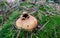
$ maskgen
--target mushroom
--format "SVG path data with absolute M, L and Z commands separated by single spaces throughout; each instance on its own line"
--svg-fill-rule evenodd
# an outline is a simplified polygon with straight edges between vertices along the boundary
M 23 12 L 23 13 L 20 17 L 16 22 L 16 27 L 17 25 L 18 29 L 22 29 L 20 28 L 27 30 L 28 31 L 32 31 L 37 25 L 37 19 L 33 16 L 32 16 L 26 12 Z

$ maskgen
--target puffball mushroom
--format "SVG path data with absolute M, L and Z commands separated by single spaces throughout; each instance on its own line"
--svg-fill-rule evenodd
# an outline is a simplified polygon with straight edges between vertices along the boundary
M 26 12 L 23 12 L 23 13 L 20 17 L 16 22 L 16 27 L 17 25 L 18 29 L 22 29 L 20 28 L 27 30 L 28 31 L 32 31 L 37 25 L 37 19 L 33 16 L 32 16 Z

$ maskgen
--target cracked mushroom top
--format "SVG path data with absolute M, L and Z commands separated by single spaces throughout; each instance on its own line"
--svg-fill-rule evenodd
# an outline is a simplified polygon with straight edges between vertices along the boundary
M 33 16 L 32 16 L 26 12 L 23 12 L 23 13 L 20 17 L 16 22 L 16 26 L 17 26 L 19 30 L 21 28 L 26 30 L 31 31 L 37 26 L 37 19 Z

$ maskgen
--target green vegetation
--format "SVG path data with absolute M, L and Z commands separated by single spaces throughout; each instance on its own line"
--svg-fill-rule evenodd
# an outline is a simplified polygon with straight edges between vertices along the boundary
M 41 5 L 33 5 L 29 3 L 29 4 L 26 4 L 26 3 L 21 3 L 21 7 L 23 6 L 27 8 L 33 8 L 33 6 L 35 6 L 36 10 L 34 10 L 35 12 L 32 11 L 32 10 L 27 11 L 30 12 L 31 15 L 35 16 L 38 19 L 38 26 L 39 24 L 42 24 L 42 27 L 41 28 L 43 27 L 43 29 L 38 29 L 38 31 L 36 31 L 36 33 L 33 32 L 28 32 L 29 31 L 23 30 L 22 28 L 20 35 L 19 35 L 19 38 L 27 38 L 28 37 L 28 38 L 60 38 L 60 17 L 58 13 L 54 7 L 52 7 L 46 4 L 44 6 L 41 6 Z M 4 24 L 2 25 L 3 26 L 2 29 L 0 30 L 0 38 L 16 38 L 18 32 L 18 29 L 14 28 L 14 26 L 16 26 L 15 22 L 16 22 L 17 18 L 19 18 L 20 15 L 22 14 L 23 11 L 22 8 L 20 8 L 20 10 L 18 10 L 18 7 L 17 10 L 13 11 L 10 10 L 11 11 L 11 14 L 8 17 L 7 21 L 4 22 Z M 0 17 L 0 24 L 2 22 L 2 17 Z M 29 34 L 27 35 L 27 33 Z M 48 14 L 47 14 L 48 11 Z M 13 9 L 12 9 L 13 10 Z M 8 12 L 9 13 L 9 12 Z M 45 24 L 46 24 L 46 25 Z M 45 26 L 44 25 L 45 25 Z M 43 27 L 44 26 L 44 27 Z

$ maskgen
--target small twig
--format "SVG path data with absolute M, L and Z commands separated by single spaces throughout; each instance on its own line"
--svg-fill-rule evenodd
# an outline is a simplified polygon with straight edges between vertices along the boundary
M 33 35 L 37 38 L 40 38 L 35 34 Z
M 48 24 L 50 20 L 48 20 L 41 28 L 40 30 L 42 30 L 47 24 L 47 22 Z
M 37 11 L 34 11 L 29 14 L 33 14 Z
M 32 38 L 32 34 L 31 33 L 31 38 Z
M 20 38 L 19 37 L 21 30 L 22 29 L 18 30 L 18 33 L 16 38 Z
M 28 38 L 28 31 L 27 33 L 27 37 L 25 38 Z
M 6 20 L 5 13 L 2 9 L 2 26 L 4 22 Z

